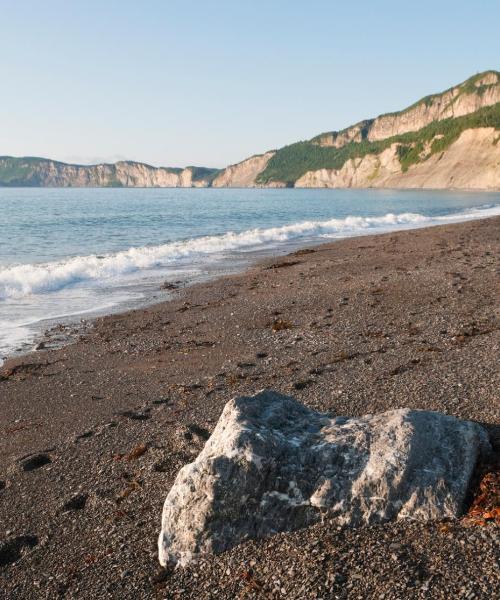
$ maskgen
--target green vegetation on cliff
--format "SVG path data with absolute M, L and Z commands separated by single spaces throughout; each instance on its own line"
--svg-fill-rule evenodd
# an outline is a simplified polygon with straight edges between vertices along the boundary
M 94 185 L 101 185 L 105 187 L 121 187 L 125 185 L 119 177 L 129 168 L 131 185 L 143 185 L 137 177 L 136 168 L 141 167 L 153 175 L 158 171 L 179 175 L 186 169 L 157 167 L 133 161 L 123 161 L 113 164 L 87 165 L 75 165 L 38 157 L 20 157 L 0 156 L 0 187 L 32 187 L 54 185 L 54 180 L 59 185 L 70 187 L 77 185 Z M 202 167 L 187 167 L 191 170 L 193 182 L 206 181 L 209 186 L 220 170 Z
M 444 151 L 467 129 L 483 127 L 493 127 L 500 132 L 500 103 L 480 109 L 464 116 L 428 122 L 433 118 L 446 114 L 453 114 L 453 105 L 463 96 L 475 95 L 476 99 L 488 94 L 482 103 L 467 101 L 460 109 L 461 113 L 497 100 L 500 83 L 500 72 L 489 70 L 473 76 L 462 83 L 441 93 L 429 95 L 401 111 L 382 115 L 376 119 L 365 120 L 339 132 L 323 133 L 309 140 L 298 142 L 275 151 L 262 172 L 256 175 L 262 166 L 249 164 L 249 159 L 224 170 L 226 185 L 231 186 L 231 180 L 239 177 L 238 172 L 246 169 L 246 185 L 263 185 L 284 184 L 290 187 L 307 172 L 322 169 L 339 170 L 350 160 L 378 154 L 395 144 L 402 171 L 406 171 L 414 164 L 423 162 L 433 155 Z M 86 186 L 131 186 L 177 185 L 210 186 L 222 170 L 190 166 L 185 169 L 158 167 L 132 161 L 122 161 L 113 164 L 85 165 L 68 164 L 43 158 L 0 156 L 0 186 Z M 429 124 L 414 132 L 404 133 L 376 141 L 369 141 L 367 137 L 382 137 L 384 131 L 404 131 L 408 128 L 403 121 L 402 127 L 392 128 L 391 119 L 409 112 L 418 107 L 427 107 L 435 105 L 439 108 L 426 114 L 416 122 Z M 392 117 L 374 135 L 370 135 L 371 128 L 383 117 Z M 345 144 L 338 148 L 328 144 Z M 500 134 L 495 140 L 495 144 L 499 144 Z M 172 174 L 179 177 L 164 177 Z
M 463 95 L 477 94 L 479 96 L 483 96 L 486 91 L 499 85 L 500 77 L 500 72 L 493 70 L 489 70 L 477 74 L 469 78 L 459 85 L 453 86 L 442 92 L 428 95 L 399 111 L 383 113 L 376 118 L 368 119 L 360 122 L 339 132 L 333 131 L 320 134 L 311 139 L 311 142 L 319 143 L 332 136 L 343 135 L 354 128 L 359 127 L 361 140 L 366 140 L 371 127 L 377 119 L 382 119 L 386 117 L 397 117 L 405 114 L 413 110 L 422 105 L 429 107 L 438 102 L 442 102 L 444 96 L 455 90 L 456 94 L 449 104 L 453 104 Z M 489 75 L 496 75 L 496 81 L 491 83 L 479 83 Z
M 428 107 L 432 106 L 436 101 L 440 101 L 445 95 L 457 89 L 457 94 L 452 101 L 453 104 L 460 96 L 467 94 L 476 94 L 481 96 L 489 89 L 499 85 L 498 80 L 500 77 L 500 72 L 493 70 L 488 70 L 472 76 L 457 86 L 453 86 L 442 92 L 433 94 L 426 96 L 404 109 L 400 111 L 386 113 L 380 116 L 398 116 L 407 113 L 422 104 Z M 478 83 L 483 79 L 490 74 L 497 75 L 497 81 L 493 83 Z
M 30 157 L 17 158 L 13 157 L 3 156 L 0 159 L 0 186 L 10 186 L 37 185 L 35 178 L 35 172 L 36 166 L 43 162 L 47 164 L 51 161 L 42 158 Z
M 205 180 L 210 184 L 221 171 L 220 169 L 212 168 L 200 167 L 190 166 L 185 168 L 191 169 L 192 173 L 192 180 L 196 182 Z
M 295 143 L 278 150 L 268 163 L 266 168 L 257 178 L 257 183 L 264 184 L 275 182 L 283 182 L 290 186 L 306 172 L 322 169 L 340 169 L 349 159 L 362 158 L 369 154 L 378 154 L 395 143 L 399 144 L 398 155 L 404 172 L 412 165 L 424 160 L 433 154 L 443 151 L 458 138 L 464 130 L 473 128 L 490 127 L 500 130 L 500 102 L 465 116 L 436 121 L 417 131 L 390 137 L 380 141 L 370 142 L 366 140 L 359 142 L 351 142 L 340 148 L 321 146 L 309 141 Z M 424 148 L 431 142 L 429 150 L 423 156 Z
M 485 72 L 479 73 L 471 77 L 464 82 L 459 86 L 459 91 L 457 97 L 458 97 L 464 94 L 473 94 L 475 93 L 481 96 L 488 90 L 498 85 L 498 80 L 500 79 L 500 72 L 494 70 L 486 71 Z M 486 76 L 491 74 L 496 75 L 497 81 L 492 83 L 479 83 Z

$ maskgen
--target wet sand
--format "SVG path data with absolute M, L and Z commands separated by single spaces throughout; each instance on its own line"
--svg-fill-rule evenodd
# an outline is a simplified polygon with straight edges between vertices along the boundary
M 172 300 L 149 308 L 101 318 L 74 343 L 58 350 L 37 352 L 8 362 L 0 369 L 0 598 L 237 598 L 252 597 L 321 598 L 487 598 L 498 583 L 495 564 L 495 527 L 467 528 L 460 524 L 397 524 L 339 531 L 330 523 L 245 545 L 182 570 L 164 573 L 157 567 L 156 542 L 163 500 L 179 468 L 196 456 L 229 398 L 268 387 L 295 396 L 309 406 L 343 415 L 359 415 L 401 407 L 432 409 L 487 424 L 492 431 L 499 422 L 499 277 L 500 221 L 499 217 L 466 223 L 349 239 L 261 262 L 247 271 L 173 292 Z

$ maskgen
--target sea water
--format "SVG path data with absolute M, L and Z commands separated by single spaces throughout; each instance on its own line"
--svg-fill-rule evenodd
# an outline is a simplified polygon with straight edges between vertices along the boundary
M 238 270 L 264 254 L 280 254 L 298 247 L 338 238 L 462 221 L 500 214 L 500 193 L 432 191 L 264 189 L 83 189 L 0 188 L 0 359 L 14 353 L 28 350 L 39 332 L 54 323 L 122 310 L 169 298 L 159 287 L 165 281 L 193 282 L 221 273 Z

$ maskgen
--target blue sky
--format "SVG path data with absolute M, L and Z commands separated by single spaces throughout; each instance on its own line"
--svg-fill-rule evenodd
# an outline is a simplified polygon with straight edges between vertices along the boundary
M 372 1 L 280 0 L 119 0 L 26 0 L 22 2 L 0 0 L 0 155 L 37 155 L 75 162 L 90 162 L 126 158 L 167 166 L 201 165 L 219 166 L 332 129 L 339 129 L 359 120 L 401 108 L 427 94 L 444 89 L 486 68 L 500 69 L 499 0 L 398 2 L 390 0 Z

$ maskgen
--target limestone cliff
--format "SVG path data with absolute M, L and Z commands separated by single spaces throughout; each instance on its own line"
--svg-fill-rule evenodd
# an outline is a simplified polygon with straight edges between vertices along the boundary
M 490 71 L 473 77 L 462 84 L 442 93 L 427 97 L 402 112 L 384 115 L 373 120 L 365 121 L 343 131 L 320 135 L 308 141 L 298 142 L 277 150 L 256 180 L 258 184 L 269 185 L 278 183 L 301 187 L 407 187 L 491 189 L 500 189 L 498 156 L 500 132 L 500 72 Z
M 422 161 L 412 165 L 407 170 L 403 171 L 398 152 L 398 144 L 393 144 L 379 154 L 369 154 L 361 158 L 350 159 L 339 169 L 322 169 L 308 172 L 295 182 L 296 187 L 362 188 L 371 187 L 396 188 L 475 189 L 493 190 L 500 189 L 500 132 L 491 127 L 464 130 L 458 139 L 442 152 L 422 157 Z
M 112 164 L 74 165 L 41 158 L 0 157 L 0 186 L 97 187 L 359 187 L 404 187 L 500 189 L 500 72 L 487 70 L 444 92 L 428 96 L 401 111 L 362 121 L 342 131 L 325 133 L 306 141 L 299 142 L 254 156 L 220 170 L 197 167 L 176 168 L 154 167 L 143 163 L 123 161 Z
M 256 187 L 256 177 L 266 168 L 267 164 L 275 152 L 271 151 L 264 154 L 253 156 L 239 163 L 227 167 L 216 176 L 212 183 L 212 187 Z
M 382 115 L 376 118 L 363 121 L 342 131 L 321 134 L 310 141 L 323 146 L 333 146 L 339 148 L 351 141 L 359 142 L 363 140 L 374 141 L 418 130 L 435 121 L 467 115 L 487 106 L 500 102 L 500 73 L 493 71 L 489 71 L 473 77 L 460 84 L 444 92 L 428 96 L 402 111 Z
M 155 167 L 142 163 L 130 161 L 122 161 L 112 164 L 82 165 L 74 165 L 46 159 L 27 157 L 23 158 L 5 157 L 0 157 L 0 186 L 82 187 L 208 187 L 219 170 L 196 167 L 188 167 L 181 169 Z

